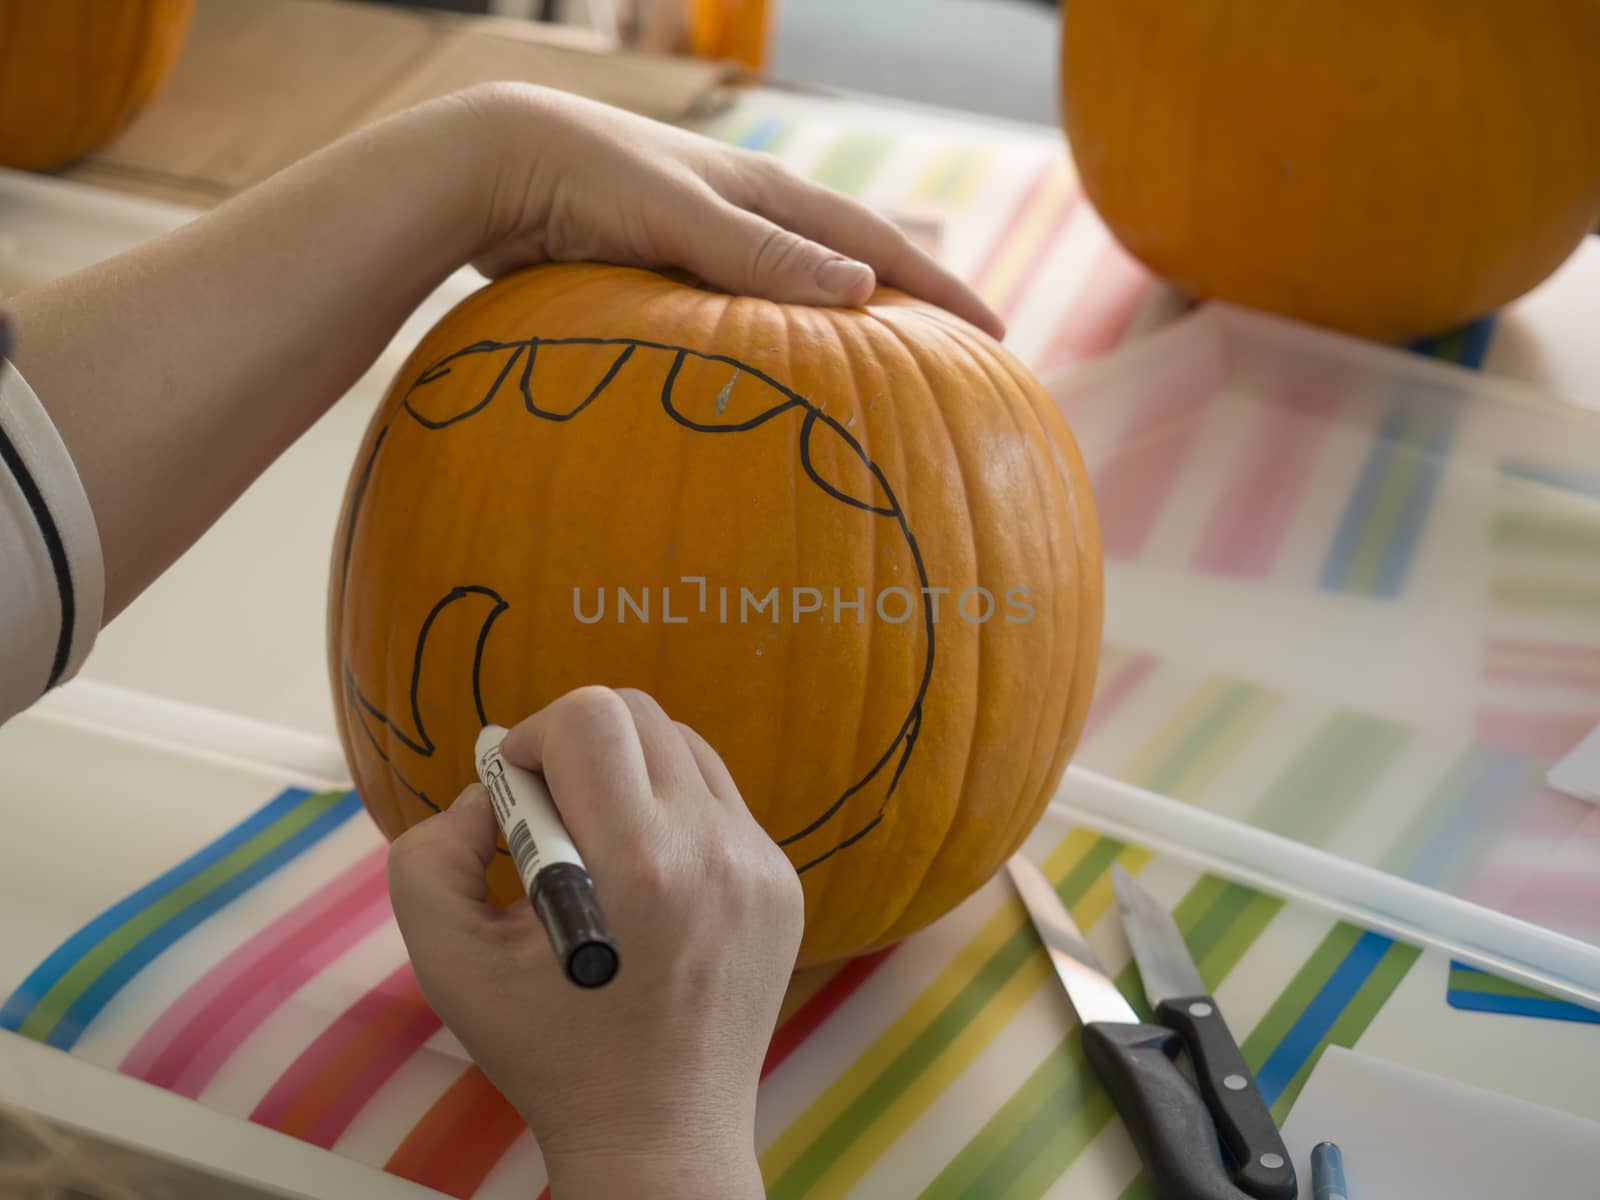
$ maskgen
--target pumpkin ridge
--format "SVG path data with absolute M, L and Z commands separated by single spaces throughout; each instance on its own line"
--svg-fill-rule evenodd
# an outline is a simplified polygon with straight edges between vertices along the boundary
M 996 388 L 998 393 L 1009 389 L 1012 401 L 1006 407 L 1017 436 L 1050 447 L 1051 454 L 1047 464 L 1029 455 L 1030 478 L 1038 494 L 1070 498 L 1070 474 L 1058 454 L 1045 420 L 1045 404 L 1025 380 L 1010 372 L 1001 376 L 1005 386 Z M 1031 763 L 1023 786 L 1035 800 L 1030 806 L 1018 805 L 1002 842 L 1020 841 L 1043 807 L 1038 798 L 1042 791 L 1054 792 L 1060 737 L 1043 763 Z M 1062 630 L 1060 617 L 1049 622 L 1049 640 L 1043 657 L 1049 671 L 1064 673 L 1071 681 L 1079 664 L 1076 608 L 1071 629 Z M 1032 743 L 1037 746 L 1042 730 L 1059 730 L 1069 722 L 1073 691 L 1070 683 L 1058 689 L 1060 699 L 1048 707 L 1041 704 L 1035 708 Z M 1070 573 L 1076 580 L 1081 566 L 1078 553 L 1079 531 L 1075 523 L 1069 533 L 1068 559 L 1061 556 L 1055 537 L 1044 539 L 1052 578 Z M 992 376 L 993 369 L 964 339 L 957 342 L 977 367 Z M 1065 645 L 1061 644 L 1061 634 L 1066 633 Z M 1053 608 L 1061 602 L 1052 597 Z M 1052 401 L 1048 412 L 1055 413 Z
M 906 336 L 904 328 L 897 322 L 885 322 L 893 339 L 900 344 L 922 384 L 934 414 L 933 422 L 942 431 L 959 479 L 963 498 L 970 494 L 958 443 L 950 427 L 946 412 L 916 344 Z M 921 884 L 927 880 L 948 844 L 949 835 L 959 815 L 959 806 L 951 814 L 950 822 L 940 833 L 938 841 L 921 865 L 919 873 L 919 886 L 909 890 L 907 902 L 879 932 L 880 939 L 905 919 L 921 890 Z M 969 731 L 963 754 L 960 795 L 967 795 L 974 765 L 975 731 Z M 980 642 L 974 691 L 982 696 L 983 662 Z M 976 568 L 982 569 L 969 520 L 967 543 Z

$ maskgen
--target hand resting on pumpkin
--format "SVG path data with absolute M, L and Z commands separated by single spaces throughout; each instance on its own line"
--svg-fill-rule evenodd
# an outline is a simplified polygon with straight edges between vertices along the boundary
M 13 361 L 49 414 L 73 459 L 98 527 L 105 562 L 105 620 L 121 610 L 208 528 L 253 480 L 368 369 L 409 313 L 450 273 L 471 262 L 492 276 L 542 261 L 596 259 L 629 265 L 678 266 L 725 290 L 800 304 L 864 303 L 878 279 L 931 300 L 997 335 L 1000 322 L 971 291 L 919 250 L 890 222 L 859 203 L 791 174 L 769 158 L 593 103 L 523 84 L 477 86 L 411 109 L 344 138 L 175 231 L 102 263 L 11 298 L 18 336 Z
M 757 1079 L 800 942 L 804 906 L 799 881 L 789 861 L 751 816 L 720 757 L 703 739 L 642 693 L 587 687 L 568 694 L 514 728 L 502 743 L 508 760 L 542 772 L 591 871 L 620 953 L 621 970 L 606 988 L 583 992 L 567 980 L 529 904 L 498 909 L 485 903 L 485 870 L 494 857 L 496 826 L 483 789 L 474 784 L 451 807 L 407 831 L 390 848 L 389 883 L 395 913 L 428 1001 L 536 1133 L 557 1200 L 597 1197 L 757 1197 L 763 1194 L 753 1131 Z

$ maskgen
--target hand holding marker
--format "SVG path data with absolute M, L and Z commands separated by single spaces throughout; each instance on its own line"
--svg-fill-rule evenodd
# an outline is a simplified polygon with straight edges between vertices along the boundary
M 491 724 L 483 729 L 476 744 L 476 766 L 503 836 L 535 910 L 570 981 L 584 988 L 602 987 L 614 977 L 619 965 L 616 949 L 597 903 L 593 882 L 568 833 L 544 781 L 535 773 L 505 761 L 499 750 L 507 729 Z

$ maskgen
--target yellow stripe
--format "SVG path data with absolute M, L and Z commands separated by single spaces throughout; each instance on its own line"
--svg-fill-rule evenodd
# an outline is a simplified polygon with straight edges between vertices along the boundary
M 1066 201 L 1071 189 L 1067 171 L 1053 171 L 1027 212 L 1012 232 L 1000 257 L 986 274 L 979 289 L 986 301 L 997 302 L 1006 296 L 1022 273 L 1044 249 L 1041 245 L 1058 210 Z
M 966 149 L 962 144 L 949 144 L 939 151 L 920 175 L 909 193 L 909 198 L 916 201 L 927 201 L 933 196 L 945 176 Z
M 952 208 L 963 209 L 970 204 L 987 173 L 993 158 L 993 151 L 988 147 L 981 147 L 971 169 L 965 172 L 950 195 L 948 203 Z
M 995 915 L 939 976 L 852 1067 L 773 1143 L 760 1160 L 768 1185 L 782 1175 L 835 1118 L 841 1109 L 883 1073 L 974 977 L 991 956 L 1029 921 L 1021 902 L 1012 896 L 1004 909 Z M 885 1107 L 869 1129 L 816 1181 L 815 1195 L 840 1195 L 854 1185 L 943 1093 L 1001 1031 L 1042 985 L 1058 986 L 1042 947 L 999 989 L 977 1017 L 955 1037 L 918 1079 Z M 1059 883 L 1099 840 L 1099 836 L 1077 828 L 1040 864 L 1052 882 Z M 1071 911 L 1080 928 L 1091 929 L 1112 906 L 1114 898 L 1108 872 L 1095 881 Z M 1149 851 L 1126 847 L 1116 858 L 1132 873 L 1142 869 L 1150 859 Z
M 1115 776 L 1139 786 L 1156 788 L 1176 798 L 1188 800 L 1203 792 L 1232 761 L 1282 699 L 1277 693 L 1249 688 L 1249 698 L 1228 716 L 1226 723 L 1176 774 L 1163 770 L 1178 753 L 1184 742 L 1193 736 L 1227 700 L 1229 693 L 1242 686 L 1224 676 L 1211 676 L 1201 682 L 1177 710 L 1125 763 Z
M 798 1118 L 761 1155 L 763 1172 L 769 1181 L 783 1174 L 832 1121 L 840 1109 L 882 1074 L 952 999 L 966 986 L 1001 945 L 1017 931 L 1027 914 L 1014 895 L 953 958 L 947 967 L 854 1063 Z M 1098 840 L 1097 834 L 1075 828 L 1041 865 L 1046 874 L 1058 882 Z

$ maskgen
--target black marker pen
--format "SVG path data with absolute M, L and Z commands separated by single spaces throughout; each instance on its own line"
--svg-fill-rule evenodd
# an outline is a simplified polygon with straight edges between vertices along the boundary
M 615 976 L 619 963 L 616 949 L 596 900 L 594 886 L 543 780 L 535 773 L 505 761 L 499 751 L 506 729 L 491 724 L 483 729 L 476 744 L 477 773 L 488 792 L 502 834 L 531 901 L 570 980 L 586 989 L 603 986 Z

